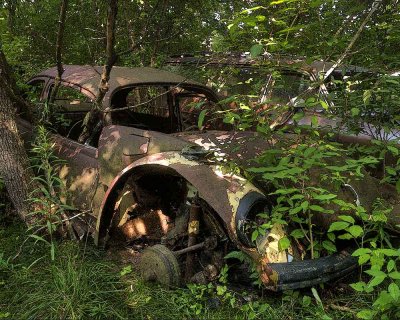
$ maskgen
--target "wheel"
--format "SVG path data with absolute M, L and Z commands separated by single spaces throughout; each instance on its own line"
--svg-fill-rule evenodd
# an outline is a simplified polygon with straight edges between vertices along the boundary
M 147 281 L 156 282 L 164 286 L 169 288 L 178 287 L 181 282 L 181 273 L 178 261 L 176 257 L 173 252 L 163 245 L 158 244 L 147 248 L 143 251 L 141 259 L 139 265 L 140 272 L 144 280 Z

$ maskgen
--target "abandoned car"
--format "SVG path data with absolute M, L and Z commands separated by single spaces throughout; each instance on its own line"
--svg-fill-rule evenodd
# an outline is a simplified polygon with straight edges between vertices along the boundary
M 229 96 L 233 95 L 248 96 L 252 103 L 260 105 L 275 105 L 281 115 L 278 121 L 274 122 L 273 126 L 311 125 L 313 119 L 318 120 L 318 125 L 331 131 L 344 132 L 346 136 L 351 132 L 358 142 L 365 143 L 374 139 L 388 141 L 400 140 L 398 91 L 400 87 L 400 80 L 395 81 L 396 73 L 389 75 L 379 74 L 362 67 L 350 65 L 333 68 L 335 63 L 322 61 L 307 62 L 303 57 L 284 56 L 268 54 L 254 57 L 247 53 L 216 54 L 206 53 L 196 56 L 188 54 L 170 57 L 166 62 L 169 69 L 185 74 L 199 70 L 206 69 L 207 73 L 202 72 L 198 77 L 214 86 L 222 96 Z M 366 103 L 367 98 L 375 103 L 367 104 L 355 112 L 363 113 L 363 117 L 353 120 L 348 106 L 351 100 L 352 106 L 360 106 Z M 383 81 L 387 87 L 390 82 L 390 90 L 383 90 L 374 96 L 372 88 L 381 86 Z M 332 68 L 332 73 L 325 79 L 326 72 Z M 392 107 L 387 106 L 389 100 Z M 347 137 L 343 137 L 346 143 Z M 202 77 L 206 74 L 207 78 Z
M 218 120 L 208 122 L 203 130 L 198 130 L 198 118 L 202 110 L 219 108 L 217 95 L 210 88 L 173 73 L 149 68 L 135 68 L 113 67 L 108 90 L 103 101 L 103 116 L 86 139 L 80 142 L 85 115 L 92 109 L 97 93 L 102 67 L 66 65 L 52 106 L 55 110 L 51 127 L 57 155 L 66 161 L 60 169 L 60 176 L 68 192 L 65 201 L 77 209 L 88 213 L 87 222 L 97 244 L 104 244 L 111 238 L 119 239 L 141 253 L 139 267 L 145 279 L 159 282 L 172 288 L 186 282 L 204 283 L 216 279 L 225 262 L 224 258 L 230 251 L 239 249 L 253 260 L 260 274 L 260 280 L 270 290 L 280 290 L 302 288 L 341 277 L 357 266 L 357 261 L 346 248 L 330 255 L 316 259 L 303 259 L 295 243 L 285 250 L 280 250 L 278 243 L 286 234 L 285 228 L 278 223 L 256 241 L 251 240 L 251 227 L 260 212 L 268 212 L 271 205 L 268 192 L 254 181 L 250 182 L 239 174 L 233 174 L 224 169 L 224 162 L 216 161 L 218 157 L 250 159 L 265 147 L 265 141 L 254 132 L 235 132 Z M 55 84 L 57 69 L 51 68 L 35 76 L 29 83 L 37 94 L 37 101 L 44 102 L 49 99 Z M 19 129 L 27 144 L 32 137 L 33 125 L 22 114 L 18 120 Z M 236 266 L 236 278 L 242 278 L 244 265 Z M 355 201 L 353 190 L 347 189 L 341 192 Z M 86 231 L 80 228 L 75 231 L 79 237 Z M 353 186 L 357 191 L 364 186 L 359 183 Z

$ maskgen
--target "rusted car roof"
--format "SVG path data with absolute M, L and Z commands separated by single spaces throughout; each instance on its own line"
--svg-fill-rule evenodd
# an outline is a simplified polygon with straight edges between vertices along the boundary
M 225 54 L 204 53 L 197 56 L 189 54 L 175 55 L 167 59 L 166 63 L 170 65 L 190 64 L 198 66 L 202 66 L 206 65 L 211 67 L 220 66 L 234 66 L 240 68 L 251 68 L 249 67 L 259 68 L 263 66 L 267 66 L 293 68 L 298 71 L 304 71 L 317 74 L 325 72 L 334 66 L 334 62 L 320 61 L 307 62 L 305 57 L 299 57 L 287 55 L 279 55 L 265 54 L 257 57 L 253 57 L 248 53 L 233 52 Z M 360 73 L 367 73 L 372 71 L 359 66 L 347 65 L 335 67 L 333 74 L 339 76 L 350 75 Z
M 193 85 L 199 87 L 205 87 L 198 83 L 179 75 L 158 69 L 144 67 L 132 68 L 114 66 L 110 74 L 109 89 L 108 95 L 111 95 L 115 89 L 131 85 L 144 84 L 156 84 L 160 83 Z M 62 81 L 78 86 L 86 90 L 92 94 L 94 99 L 97 95 L 103 66 L 93 66 L 67 65 L 63 65 L 64 71 L 62 77 Z M 43 71 L 34 77 L 37 78 L 42 77 L 55 78 L 57 75 L 57 67 L 53 67 Z

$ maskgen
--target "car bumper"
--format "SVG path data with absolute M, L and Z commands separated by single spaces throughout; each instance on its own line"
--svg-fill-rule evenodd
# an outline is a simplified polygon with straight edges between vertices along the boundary
M 267 288 L 276 291 L 290 290 L 303 288 L 312 286 L 346 276 L 353 270 L 358 267 L 358 262 L 357 258 L 353 257 L 349 251 L 343 251 L 329 256 L 311 260 L 296 261 L 288 263 L 271 263 L 263 269 L 268 273 L 267 277 L 269 281 L 265 283 Z

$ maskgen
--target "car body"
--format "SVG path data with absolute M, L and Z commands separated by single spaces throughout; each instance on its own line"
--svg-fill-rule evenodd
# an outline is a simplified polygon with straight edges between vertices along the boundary
M 113 67 L 108 90 L 103 101 L 104 119 L 94 128 L 93 133 L 83 144 L 78 142 L 84 117 L 92 107 L 98 91 L 97 86 L 100 81 L 101 67 L 83 66 L 64 66 L 61 85 L 54 101 L 58 116 L 53 118 L 52 137 L 58 157 L 66 161 L 60 169 L 60 176 L 67 190 L 66 202 L 86 214 L 87 225 L 76 229 L 79 236 L 85 228 L 91 231 L 97 244 L 106 244 L 110 238 L 123 238 L 123 243 L 143 252 L 141 269 L 145 279 L 156 280 L 169 286 L 179 285 L 182 280 L 203 283 L 215 279 L 225 262 L 224 257 L 229 251 L 239 249 L 251 258 L 259 271 L 262 283 L 271 290 L 295 289 L 314 285 L 340 277 L 357 267 L 357 260 L 346 250 L 316 260 L 302 260 L 294 257 L 293 248 L 281 251 L 277 248 L 279 240 L 285 236 L 285 230 L 279 223 L 273 226 L 261 249 L 251 241 L 245 224 L 270 205 L 268 191 L 236 173 L 226 172 L 226 162 L 215 159 L 232 159 L 244 165 L 268 146 L 262 137 L 253 132 L 233 132 L 221 122 L 212 122 L 201 132 L 197 127 L 201 110 L 215 110 L 219 98 L 210 88 L 173 73 L 149 68 L 135 68 Z M 31 79 L 29 84 L 36 88 L 37 100 L 43 102 L 49 99 L 57 74 L 56 67 L 42 72 Z M 28 146 L 32 138 L 33 126 L 22 115 L 18 120 L 19 129 Z

